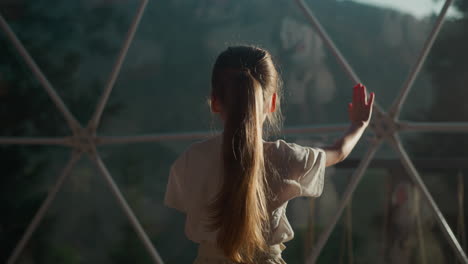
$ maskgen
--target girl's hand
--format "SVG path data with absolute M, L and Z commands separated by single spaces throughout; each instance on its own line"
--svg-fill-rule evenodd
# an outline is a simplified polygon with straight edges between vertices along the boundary
M 375 95 L 374 93 L 370 93 L 370 97 L 371 98 L 367 99 L 367 94 L 365 86 L 361 84 L 357 84 L 353 89 L 352 103 L 349 103 L 348 110 L 349 114 L 349 118 L 352 124 L 353 125 L 361 127 L 362 126 L 366 127 L 369 123 L 372 113 L 373 104 Z
M 352 124 L 345 134 L 332 145 L 323 148 L 326 154 L 326 166 L 330 166 L 342 161 L 349 155 L 361 137 L 369 123 L 372 113 L 374 98 L 375 94 L 371 92 L 369 99 L 367 99 L 366 88 L 361 84 L 357 84 L 354 88 L 353 92 L 352 103 L 349 103 L 349 117 Z

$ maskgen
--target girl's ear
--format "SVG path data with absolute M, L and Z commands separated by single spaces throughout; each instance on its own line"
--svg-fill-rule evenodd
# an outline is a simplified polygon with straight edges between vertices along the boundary
M 215 97 L 211 96 L 211 111 L 215 113 L 219 113 L 221 112 L 221 108 L 219 102 Z
M 277 93 L 273 93 L 271 97 L 270 106 L 269 112 L 273 113 L 274 111 L 275 113 L 276 107 Z

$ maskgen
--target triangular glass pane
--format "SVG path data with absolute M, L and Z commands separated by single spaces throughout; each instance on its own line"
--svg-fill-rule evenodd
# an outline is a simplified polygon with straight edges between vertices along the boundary
M 306 2 L 322 24 L 362 81 L 369 89 L 376 92 L 378 102 L 386 109 L 392 103 L 414 63 L 435 20 L 435 15 L 441 8 L 438 1 L 424 0 L 408 4 L 403 1 L 381 1 L 373 0 L 351 1 L 338 1 L 310 0 Z
M 71 133 L 62 114 L 55 105 L 41 85 L 11 43 L 2 32 L 0 36 L 0 62 L 0 119 L 3 123 L 0 127 L 0 137 L 23 137 L 42 136 L 44 137 L 63 136 Z
M 47 214 L 32 237 L 26 248 L 21 255 L 19 263 L 27 263 L 31 258 L 40 263 L 127 263 L 131 260 L 141 263 L 153 263 L 136 233 L 102 177 L 96 170 L 94 166 L 89 160 L 85 159 L 78 163 L 56 198 Z M 147 218 L 143 218 L 139 220 L 148 230 L 151 225 Z
M 402 109 L 401 119 L 430 122 L 449 122 L 451 121 L 464 122 L 468 121 L 468 111 L 466 107 L 466 99 L 467 95 L 466 82 L 466 72 L 468 68 L 467 53 L 463 47 L 468 45 L 465 30 L 468 25 L 468 11 L 462 12 L 460 10 L 458 17 L 448 17 L 445 21 L 437 38 L 418 77 L 415 82 Z
M 164 261 L 168 263 L 192 263 L 196 256 L 196 245 L 190 242 L 184 234 L 184 226 L 185 216 L 179 212 L 164 205 L 164 199 L 170 167 L 180 153 L 189 145 L 190 141 L 167 143 L 150 143 L 101 147 L 100 150 L 108 167 L 116 182 L 135 214 L 147 231 L 149 236 L 155 244 Z
M 466 238 L 464 227 L 466 222 L 464 218 L 464 212 L 467 208 L 465 194 L 467 190 L 465 183 L 467 173 L 468 173 L 466 160 L 468 156 L 468 152 L 461 146 L 465 143 L 462 141 L 464 135 L 456 133 L 418 133 L 401 136 L 403 144 L 407 150 L 411 160 L 432 197 L 451 229 L 456 235 L 462 247 L 466 249 Z M 421 227 L 424 233 L 424 239 L 427 240 L 425 252 L 427 259 L 435 258 L 437 263 L 446 263 L 455 261 L 455 252 L 450 245 L 443 231 L 438 224 L 436 217 L 425 198 L 421 192 L 420 196 L 422 211 L 422 218 Z M 431 141 L 431 145 L 426 143 Z
M 387 179 L 389 179 L 385 169 L 369 169 L 363 176 L 353 196 L 350 210 L 345 208 L 337 224 L 333 230 L 319 257 L 318 262 L 347 263 L 351 259 L 358 263 L 373 262 L 380 256 L 381 246 L 379 242 L 382 238 L 384 207 L 386 200 L 386 193 L 385 188 Z M 324 189 L 322 196 L 314 200 L 310 199 L 302 199 L 311 202 L 315 201 L 312 218 L 305 221 L 305 230 L 309 230 L 309 237 L 312 233 L 313 239 L 309 239 L 308 247 L 304 246 L 307 250 L 307 254 L 311 253 L 313 248 L 335 214 L 354 169 L 340 169 L 330 168 L 327 173 Z M 305 210 L 305 207 L 299 206 L 296 210 L 297 214 L 301 210 Z M 304 216 L 296 215 L 295 219 L 308 219 Z M 294 204 L 290 209 L 295 209 Z M 303 198 L 295 199 L 299 201 Z M 370 195 L 374 198 L 369 199 Z
M 0 196 L 2 215 L 0 222 L 2 226 L 2 235 L 0 241 L 0 247 L 3 249 L 0 252 L 0 262 L 5 263 L 36 213 L 46 198 L 49 191 L 56 182 L 60 174 L 71 155 L 69 150 L 61 147 L 39 146 L 8 146 L 2 145 L 0 148 L 0 157 L 2 161 L 2 174 L 0 186 Z
M 109 75 L 132 19 L 136 12 L 137 1 L 46 1 L 40 0 L 17 6 L 5 14 L 7 20 L 20 40 L 67 105 L 80 122 L 85 123 L 90 117 L 94 110 L 99 97 L 102 93 L 104 85 Z M 112 103 L 108 108 L 115 110 L 118 104 Z
M 429 263 L 447 263 L 454 260 L 454 253 L 450 248 L 439 228 L 433 215 L 424 199 L 402 166 L 396 166 L 385 169 L 369 169 L 353 195 L 352 212 L 351 221 L 345 211 L 319 258 L 319 262 L 336 262 L 342 263 L 353 262 L 362 263 L 383 261 L 387 263 L 409 263 L 424 262 L 423 258 Z M 447 194 L 452 191 L 445 189 L 434 196 L 445 197 L 441 205 L 443 213 L 448 219 L 455 219 L 460 216 L 460 212 L 453 214 L 455 205 L 455 199 L 447 198 Z M 333 203 L 327 201 L 327 191 L 319 201 L 324 199 L 323 206 L 328 206 Z M 327 222 L 326 216 L 317 215 L 317 219 Z M 440 185 L 440 179 L 434 186 Z M 449 220 L 450 225 L 454 222 Z

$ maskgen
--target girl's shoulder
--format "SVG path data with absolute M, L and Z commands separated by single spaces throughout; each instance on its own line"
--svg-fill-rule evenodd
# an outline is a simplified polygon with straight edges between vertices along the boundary
M 192 143 L 180 154 L 176 160 L 173 165 L 177 166 L 178 165 L 186 164 L 188 160 L 192 160 L 194 159 L 206 157 L 207 154 L 215 152 L 218 149 L 222 139 L 220 134 L 216 134 L 212 136 Z
M 312 150 L 317 149 L 318 151 L 318 148 L 314 148 L 306 146 L 304 146 L 294 143 L 284 141 L 286 140 L 278 139 L 280 140 L 272 141 L 265 141 L 264 144 L 264 149 L 267 155 L 272 155 L 291 156 L 295 157 L 302 156 L 308 153 Z
M 184 152 L 185 153 L 197 153 L 211 151 L 219 147 L 222 141 L 222 134 L 216 134 L 204 139 L 194 142 L 188 146 Z
M 269 166 L 273 166 L 277 170 L 286 174 L 290 174 L 290 172 L 302 171 L 303 170 L 312 167 L 318 160 L 320 164 L 326 159 L 325 152 L 321 148 L 305 146 L 279 139 L 275 141 L 268 142 L 264 142 L 264 147 L 265 159 Z

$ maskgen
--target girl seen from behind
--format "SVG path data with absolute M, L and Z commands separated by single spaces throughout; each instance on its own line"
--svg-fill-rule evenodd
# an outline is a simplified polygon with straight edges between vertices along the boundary
M 367 99 L 365 86 L 359 85 L 354 87 L 352 101 L 348 107 L 350 126 L 346 133 L 333 145 L 323 148 L 306 147 L 280 140 L 269 142 L 262 140 L 268 127 L 274 127 L 280 118 L 280 78 L 270 55 L 265 49 L 249 46 L 230 47 L 219 55 L 214 66 L 212 76 L 211 107 L 212 111 L 219 114 L 225 126 L 222 133 L 204 141 L 193 144 L 176 160 L 171 168 L 164 204 L 186 213 L 185 233 L 189 239 L 199 244 L 198 253 L 195 264 L 221 264 L 244 263 L 248 264 L 285 263 L 281 256 L 281 251 L 286 247 L 282 244 L 292 239 L 294 234 L 285 214 L 288 201 L 298 196 L 319 197 L 323 188 L 325 167 L 333 165 L 345 159 L 354 147 L 368 125 L 371 116 L 374 94 Z

